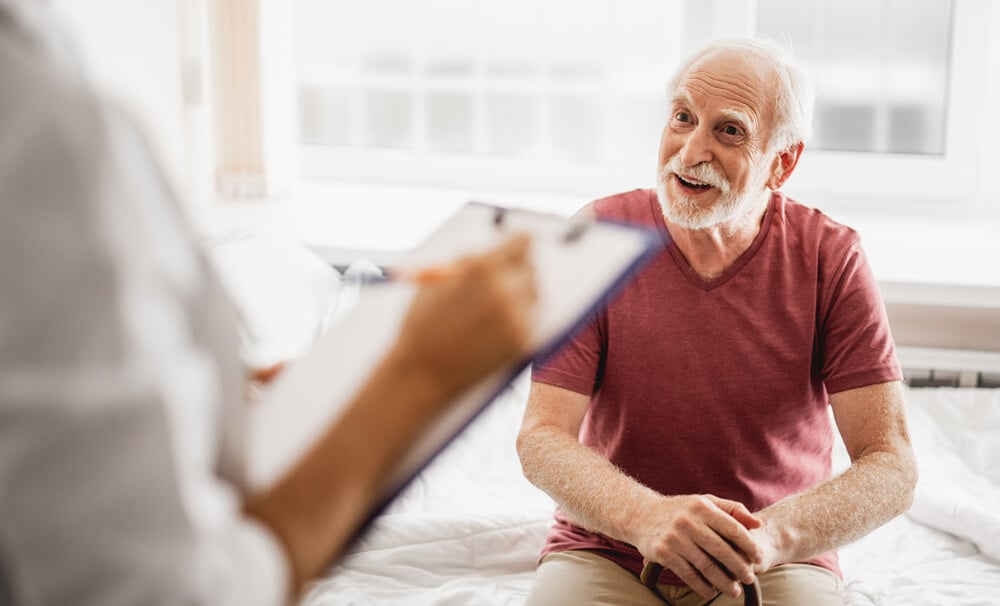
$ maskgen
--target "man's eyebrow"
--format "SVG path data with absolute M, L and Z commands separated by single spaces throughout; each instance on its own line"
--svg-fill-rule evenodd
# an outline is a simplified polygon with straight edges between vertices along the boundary
M 727 108 L 719 111 L 727 119 L 738 123 L 745 129 L 749 130 L 756 124 L 748 113 L 737 109 Z M 690 94 L 685 88 L 678 88 L 671 98 L 671 106 L 682 105 L 692 108 L 693 104 Z
M 740 123 L 744 128 L 748 129 L 752 127 L 754 123 L 749 114 L 740 110 L 732 109 L 722 109 L 721 112 L 727 119 Z
M 678 88 L 672 96 L 670 101 L 672 105 L 682 104 L 689 107 L 693 105 L 690 95 L 687 90 L 683 88 Z

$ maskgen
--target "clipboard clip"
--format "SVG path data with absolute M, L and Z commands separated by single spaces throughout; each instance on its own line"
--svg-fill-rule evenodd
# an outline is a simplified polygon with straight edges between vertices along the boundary
M 561 241 L 568 244 L 579 240 L 586 231 L 590 224 L 590 222 L 582 220 L 578 218 L 573 218 L 569 220 L 571 225 L 562 236 Z M 501 207 L 494 207 L 493 225 L 498 229 L 503 228 L 506 220 L 508 209 Z

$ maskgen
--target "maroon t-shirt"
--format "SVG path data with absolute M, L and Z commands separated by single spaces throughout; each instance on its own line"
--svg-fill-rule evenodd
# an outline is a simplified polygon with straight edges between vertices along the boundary
M 709 494 L 742 502 L 751 512 L 826 480 L 831 474 L 832 427 L 828 411 L 828 394 L 901 378 L 883 304 L 856 232 L 778 193 L 773 194 L 754 243 L 722 275 L 707 282 L 694 272 L 670 240 L 653 190 L 637 190 L 596 201 L 590 206 L 598 218 L 659 227 L 668 246 L 561 351 L 533 368 L 531 379 L 592 396 L 579 439 L 643 484 L 665 495 Z M 642 568 L 641 554 L 628 544 L 582 529 L 557 509 L 554 525 L 541 555 L 572 549 L 594 550 L 637 574 Z M 840 575 L 835 551 L 809 560 Z M 668 571 L 660 581 L 677 584 L 682 582 Z

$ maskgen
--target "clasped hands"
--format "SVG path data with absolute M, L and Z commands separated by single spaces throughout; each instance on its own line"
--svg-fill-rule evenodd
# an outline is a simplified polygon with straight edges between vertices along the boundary
M 636 527 L 639 538 L 634 544 L 647 561 L 655 562 L 671 570 L 693 590 L 703 597 L 710 598 L 720 592 L 737 598 L 741 593 L 741 583 L 751 584 L 758 573 L 765 571 L 776 564 L 777 550 L 763 519 L 752 514 L 741 503 L 708 495 L 686 495 L 662 498 L 638 518 Z

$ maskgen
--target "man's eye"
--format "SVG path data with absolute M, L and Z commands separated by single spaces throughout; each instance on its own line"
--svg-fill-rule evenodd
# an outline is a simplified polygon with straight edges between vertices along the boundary
M 738 136 L 742 135 L 742 131 L 737 127 L 732 125 L 728 125 L 724 127 L 723 132 L 727 135 L 734 136 Z
M 690 122 L 690 117 L 688 113 L 684 112 L 677 112 L 675 115 L 675 119 L 682 122 Z

